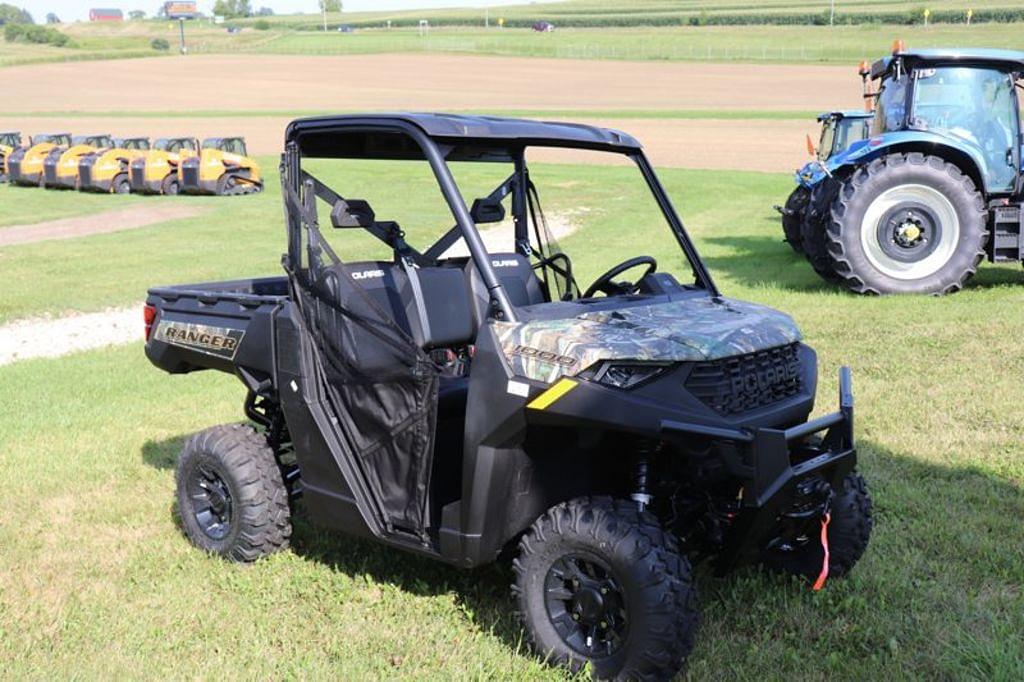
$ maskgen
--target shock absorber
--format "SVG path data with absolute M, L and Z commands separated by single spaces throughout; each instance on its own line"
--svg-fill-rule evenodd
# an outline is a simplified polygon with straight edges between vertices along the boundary
M 652 498 L 649 492 L 648 478 L 649 474 L 650 458 L 657 448 L 651 441 L 645 439 L 637 442 L 636 451 L 636 456 L 633 473 L 633 492 L 630 497 L 636 503 L 639 510 L 643 511 L 650 505 Z

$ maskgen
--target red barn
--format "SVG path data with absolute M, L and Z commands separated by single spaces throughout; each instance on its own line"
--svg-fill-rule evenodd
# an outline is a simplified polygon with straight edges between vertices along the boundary
M 91 9 L 89 13 L 89 21 L 115 21 L 120 22 L 124 19 L 122 10 L 117 9 Z

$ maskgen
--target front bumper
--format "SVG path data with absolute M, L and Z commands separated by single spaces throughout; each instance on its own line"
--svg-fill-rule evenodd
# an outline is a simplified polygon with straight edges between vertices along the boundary
M 756 559 L 778 524 L 778 519 L 795 501 L 797 484 L 808 477 L 819 476 L 835 490 L 841 489 L 842 479 L 855 468 L 856 460 L 853 433 L 853 400 L 851 371 L 844 366 L 840 371 L 839 410 L 835 412 L 784 430 L 771 428 L 743 429 L 722 428 L 667 420 L 660 422 L 665 439 L 703 437 L 719 443 L 720 454 L 732 474 L 743 481 L 741 508 L 731 526 L 723 547 L 716 560 L 718 572 L 725 572 L 736 566 Z M 820 441 L 811 440 L 811 436 L 825 431 Z

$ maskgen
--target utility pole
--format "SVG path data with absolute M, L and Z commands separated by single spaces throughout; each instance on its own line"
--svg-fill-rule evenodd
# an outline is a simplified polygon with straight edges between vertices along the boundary
M 830 0 L 830 27 L 834 26 L 835 6 L 835 0 Z
M 485 7 L 485 29 L 490 27 L 489 26 L 489 7 Z
M 322 9 L 323 27 L 323 32 L 327 32 L 326 6 L 326 2 L 323 0 L 321 0 L 320 4 Z
M 180 42 L 180 53 L 183 55 L 187 53 L 187 49 L 185 41 L 184 18 L 179 18 Z

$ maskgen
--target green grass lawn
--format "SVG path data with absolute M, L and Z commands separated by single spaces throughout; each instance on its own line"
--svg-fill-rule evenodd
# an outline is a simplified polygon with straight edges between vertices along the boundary
M 232 36 L 220 28 L 202 24 L 189 24 L 186 31 L 189 53 L 324 55 L 365 54 L 395 52 L 465 53 L 515 56 L 602 59 L 824 63 L 855 64 L 864 58 L 873 59 L 888 53 L 895 38 L 903 38 L 910 47 L 958 46 L 1021 48 L 1019 23 L 978 24 L 894 25 L 865 24 L 849 26 L 698 26 L 566 28 L 550 33 L 538 33 L 526 28 L 436 27 L 423 37 L 414 28 L 360 29 L 351 34 L 282 28 L 260 31 L 247 27 Z M 178 30 L 176 23 L 155 22 L 128 22 L 118 27 L 79 23 L 67 29 L 78 45 L 74 49 L 0 42 L 0 66 L 49 61 L 126 58 L 177 54 Z M 165 38 L 173 47 L 168 53 L 149 48 L 153 38 Z
M 149 366 L 139 343 L 52 360 L 26 361 L 0 368 L 0 483 L 5 491 L 0 520 L 0 660 L 8 677 L 131 677 L 144 676 L 289 678 L 294 677 L 560 678 L 525 652 L 510 613 L 509 572 L 500 566 L 467 573 L 318 529 L 299 519 L 292 550 L 244 568 L 193 551 L 179 532 L 172 511 L 173 463 L 184 438 L 195 430 L 241 418 L 242 386 L 227 375 L 168 376 Z M 705 621 L 687 672 L 693 679 L 1021 679 L 1024 675 L 1024 459 L 1024 409 L 1019 396 L 1024 367 L 1024 274 L 1019 267 L 985 267 L 964 292 L 947 298 L 860 298 L 827 287 L 783 242 L 772 206 L 791 189 L 786 175 L 668 169 L 662 178 L 724 293 L 791 312 L 820 356 L 819 412 L 835 409 L 837 367 L 848 363 L 854 372 L 861 465 L 875 498 L 876 528 L 869 551 L 850 577 L 814 594 L 801 583 L 747 569 L 723 579 L 698 572 Z M 141 300 L 146 286 L 275 273 L 284 243 L 278 190 L 272 182 L 261 196 L 202 199 L 212 210 L 200 218 L 76 240 L 12 247 L 0 251 L 0 315 L 4 319 L 69 308 L 89 310 Z M 549 215 L 591 204 L 585 229 L 563 240 L 585 280 L 603 266 L 642 252 L 656 256 L 664 269 L 678 269 L 682 258 L 669 239 L 638 216 L 622 217 L 621 204 L 638 190 L 621 167 L 539 165 L 533 170 Z M 355 178 L 323 172 L 348 196 L 363 196 L 384 182 L 401 189 L 373 205 L 383 220 L 413 203 L 425 207 L 407 226 L 411 240 L 441 232 L 451 220 L 435 204 L 427 177 L 381 168 L 378 175 Z M 465 178 L 478 192 L 496 171 Z M 348 259 L 366 256 L 365 243 L 345 249 Z M 12 203 L 0 194 L 0 216 Z
M 0 185 L 0 228 L 16 225 L 31 224 L 129 206 L 145 199 L 141 196 L 128 196 L 53 190 L 45 191 L 30 187 L 15 187 L 5 183 Z

